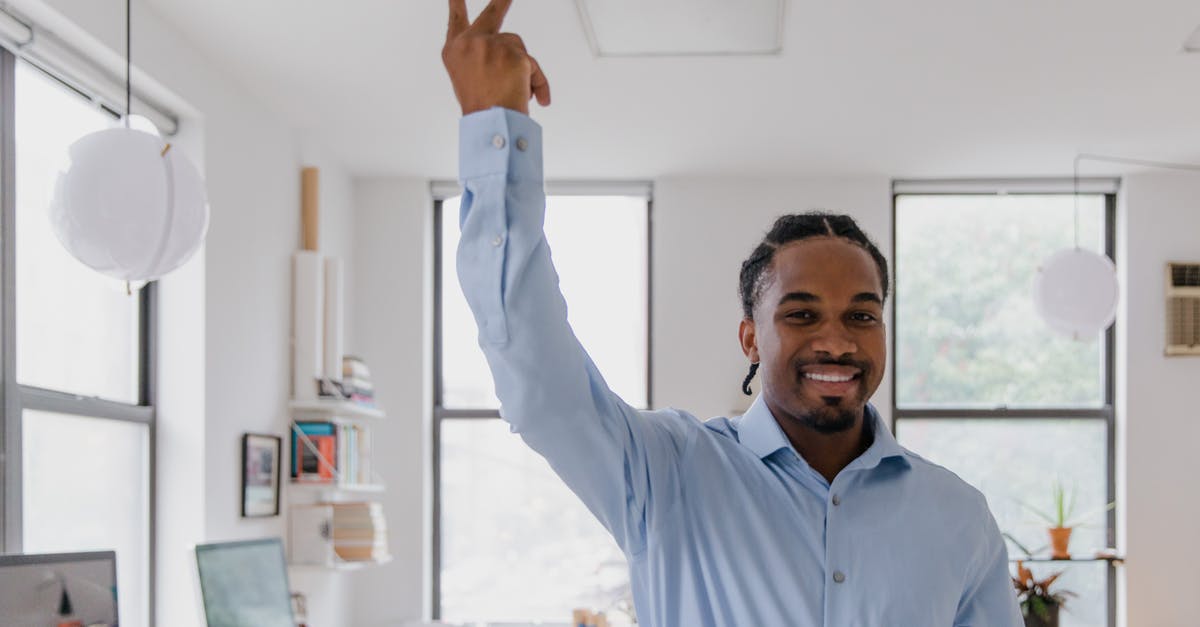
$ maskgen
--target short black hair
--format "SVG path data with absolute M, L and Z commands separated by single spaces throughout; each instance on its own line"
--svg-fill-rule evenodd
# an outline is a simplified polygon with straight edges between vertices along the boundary
M 844 239 L 865 249 L 873 259 L 877 267 L 883 291 L 882 297 L 885 302 L 889 292 L 889 278 L 887 261 L 878 248 L 850 216 L 814 211 L 805 213 L 785 215 L 778 218 L 767 234 L 741 266 L 739 286 L 739 295 L 745 319 L 752 319 L 755 306 L 761 296 L 777 250 L 785 244 L 816 237 L 835 237 Z

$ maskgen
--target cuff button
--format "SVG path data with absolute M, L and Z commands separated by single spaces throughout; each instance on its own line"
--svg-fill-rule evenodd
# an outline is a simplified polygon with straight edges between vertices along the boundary
M 497 149 L 502 149 L 506 146 L 506 141 L 504 135 L 496 134 L 492 139 L 492 145 Z
M 516 140 L 516 147 L 518 150 L 523 152 L 527 150 L 528 146 L 528 142 L 525 138 L 521 137 Z

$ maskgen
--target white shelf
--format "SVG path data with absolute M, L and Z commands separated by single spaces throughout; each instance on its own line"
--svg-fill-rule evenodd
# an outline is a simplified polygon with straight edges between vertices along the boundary
M 370 567 L 383 565 L 391 562 L 393 558 L 389 556 L 383 559 L 375 560 L 349 561 L 340 559 L 334 562 L 322 564 L 295 564 L 289 563 L 289 567 L 301 569 L 314 569 L 340 571 L 352 571 L 359 570 Z
M 385 491 L 385 485 L 375 483 L 369 484 L 349 484 L 327 483 L 307 482 L 289 481 L 291 487 L 309 490 L 335 492 L 381 493 Z
M 382 409 L 348 401 L 328 399 L 318 399 L 309 401 L 293 400 L 288 404 L 292 411 L 310 415 L 335 416 L 349 418 L 361 418 L 382 419 L 386 415 Z

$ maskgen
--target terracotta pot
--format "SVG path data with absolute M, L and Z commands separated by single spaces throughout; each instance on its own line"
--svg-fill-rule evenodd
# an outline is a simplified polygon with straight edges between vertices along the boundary
M 1052 558 L 1057 559 L 1070 559 L 1070 554 L 1068 549 L 1072 527 L 1057 527 L 1047 529 L 1051 540 Z

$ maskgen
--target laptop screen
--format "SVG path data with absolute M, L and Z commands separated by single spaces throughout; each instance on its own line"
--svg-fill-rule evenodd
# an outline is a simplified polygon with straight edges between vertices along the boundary
M 290 593 L 282 544 L 278 538 L 200 545 L 196 546 L 196 557 L 208 627 L 294 627 Z
M 85 625 L 118 626 L 115 552 L 97 552 L 32 555 L 0 555 L 0 625 L 7 627 L 42 627 L 75 621 Z

